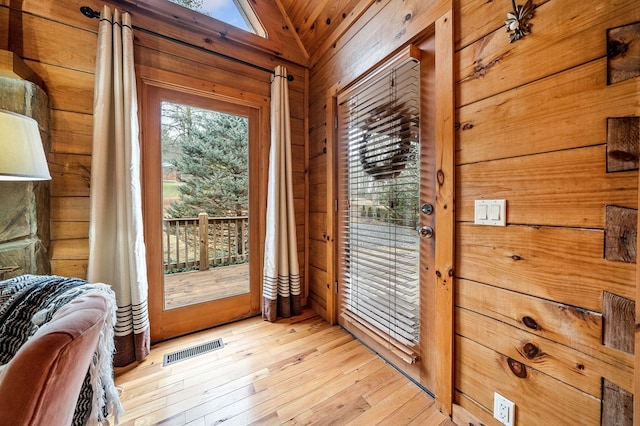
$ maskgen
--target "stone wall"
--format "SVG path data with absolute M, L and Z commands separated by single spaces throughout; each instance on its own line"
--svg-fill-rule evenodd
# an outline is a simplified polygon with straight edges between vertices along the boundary
M 51 270 L 48 252 L 50 239 L 49 224 L 49 182 L 8 182 L 0 181 L 0 267 L 18 267 L 4 278 L 24 274 L 49 274 Z M 0 77 L 0 109 L 11 111 L 31 117 L 38 122 L 45 151 L 49 153 L 49 110 L 48 97 L 40 87 L 30 81 L 14 78 Z

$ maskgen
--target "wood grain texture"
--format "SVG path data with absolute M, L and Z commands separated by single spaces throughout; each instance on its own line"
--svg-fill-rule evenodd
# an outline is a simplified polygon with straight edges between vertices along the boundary
M 609 87 L 605 83 L 606 58 L 602 58 L 531 83 L 514 90 L 506 91 L 459 108 L 457 119 L 457 164 L 462 164 L 569 149 L 604 143 L 606 139 L 606 119 L 610 117 L 636 115 L 636 84 L 632 79 Z M 458 92 L 467 93 L 459 87 Z
M 629 389 L 628 380 L 632 378 L 633 356 L 626 353 L 602 345 L 603 323 L 602 314 L 514 292 L 458 278 L 456 292 L 456 305 L 536 335 L 575 349 L 602 362 L 619 369 L 618 375 L 626 375 L 626 379 L 617 381 L 628 384 L 624 386 Z
M 607 75 L 608 84 L 615 84 L 625 80 L 634 78 L 640 75 L 640 22 L 630 24 L 607 30 L 607 56 L 608 60 Z
M 134 369 L 117 374 L 116 382 L 122 389 L 122 400 L 126 411 L 119 423 L 124 425 L 169 423 L 173 424 L 229 422 L 233 424 L 259 424 L 264 425 L 290 423 L 347 424 L 367 424 L 446 425 L 446 417 L 434 409 L 432 398 L 338 327 L 334 327 L 307 311 L 301 316 L 271 324 L 255 318 L 155 345 L 148 358 Z M 170 367 L 162 367 L 161 359 L 165 353 L 207 341 L 214 338 L 222 338 L 226 347 L 176 364 Z
M 317 196 L 324 201 L 324 206 L 312 207 L 312 203 L 308 203 L 310 210 L 317 211 L 326 210 L 325 224 L 327 224 L 324 237 L 327 247 L 327 256 L 324 262 L 327 266 L 324 292 L 320 297 L 326 301 L 326 320 L 333 325 L 338 323 L 339 313 L 338 287 L 340 266 L 335 256 L 339 245 L 338 228 L 339 230 L 337 207 L 336 203 L 339 196 L 338 186 L 333 177 L 338 174 L 338 150 L 339 144 L 335 119 L 338 115 L 338 107 L 336 94 L 333 87 L 326 92 L 326 107 L 325 122 L 329 124 L 326 127 L 326 149 L 322 152 L 327 156 L 326 181 L 326 193 L 324 199 L 321 195 Z M 312 201 L 317 195 L 310 189 L 310 194 L 313 194 Z
M 640 154 L 640 117 L 615 117 L 607 119 L 607 171 L 612 172 L 632 170 L 638 170 Z
M 55 222 L 56 226 L 51 228 L 51 239 L 53 240 L 76 239 L 83 238 L 88 235 L 89 222 Z
M 638 210 L 609 205 L 606 206 L 605 227 L 605 238 L 604 257 L 606 260 L 630 263 L 635 263 L 636 259 Z
M 93 118 L 92 114 L 86 114 L 57 110 L 51 111 L 51 153 L 80 154 L 91 155 L 92 147 Z
M 473 312 L 465 309 L 456 309 L 456 332 L 461 335 L 523 364 L 528 368 L 533 368 L 580 390 L 596 398 L 600 398 L 602 390 L 602 377 L 619 384 L 625 389 L 633 389 L 632 377 L 633 373 L 633 368 L 621 369 L 619 365 L 607 363 L 567 346 L 538 336 L 530 332 Z M 562 325 L 556 323 L 555 328 Z
M 612 348 L 632 354 L 634 353 L 634 335 L 635 313 L 635 301 L 604 291 L 603 296 L 603 315 L 604 319 L 603 344 Z M 624 388 L 630 390 L 629 386 Z
M 640 20 L 640 11 L 632 1 L 617 3 L 598 0 L 586 0 L 579 2 L 548 1 L 536 3 L 535 15 L 532 21 L 532 37 L 526 37 L 515 43 L 510 43 L 503 24 L 460 51 L 457 79 L 459 86 L 457 93 L 457 105 L 462 106 L 516 88 L 552 75 L 601 58 L 606 62 L 606 30 L 612 26 L 622 25 Z M 502 9 L 492 19 L 506 19 L 506 12 L 513 9 L 507 2 L 501 1 Z M 469 18 L 475 20 L 468 23 L 471 32 L 479 25 L 483 26 L 485 22 L 474 21 L 483 19 L 482 15 L 474 15 Z M 601 78 L 606 79 L 606 64 Z M 570 16 L 571 25 L 565 25 Z
M 602 384 L 603 390 L 602 413 L 601 426 L 630 426 L 634 424 L 633 399 L 633 394 L 625 390 L 605 379 Z
M 8 0 L 3 0 L 0 3 L 0 49 L 4 50 L 8 50 L 9 34 L 9 15 Z
M 238 47 L 248 48 L 261 52 L 264 57 L 279 57 L 298 64 L 306 65 L 309 57 L 302 47 L 294 30 L 288 25 L 289 21 L 282 13 L 276 2 L 258 2 L 252 3 L 252 7 L 268 35 L 266 38 L 241 30 L 226 23 L 179 6 L 175 4 L 167 3 L 160 7 L 152 0 L 124 0 L 127 9 L 131 11 L 138 26 L 156 31 L 162 34 L 190 42 L 232 56 Z
M 502 426 L 493 416 L 492 410 L 487 409 L 472 399 L 467 395 L 456 389 L 455 395 L 457 404 L 472 416 L 478 420 L 473 423 L 473 426 Z M 456 423 L 460 425 L 470 426 L 463 423 Z M 454 404 L 454 414 L 456 411 L 456 407 Z
M 456 22 L 455 31 L 455 47 L 457 51 L 463 48 L 485 36 L 494 32 L 498 32 L 507 39 L 504 30 L 504 22 L 507 11 L 513 10 L 512 3 L 508 0 L 457 0 L 453 1 Z M 534 4 L 538 7 L 549 0 L 540 0 Z
M 493 409 L 494 390 L 516 404 L 518 418 L 527 423 L 538 424 L 570 425 L 574 424 L 599 425 L 601 401 L 531 367 L 518 370 L 519 378 L 513 371 L 507 356 L 463 337 L 457 337 L 455 347 L 458 361 L 456 365 L 456 389 L 464 389 L 465 394 L 489 411 Z M 562 411 L 557 409 L 563 407 Z
M 434 354 L 435 365 L 434 390 L 437 396 L 436 402 L 441 411 L 450 417 L 452 412 L 454 384 L 454 351 L 453 334 L 454 320 L 453 316 L 455 280 L 454 276 L 455 224 L 454 204 L 456 185 L 454 119 L 453 42 L 453 11 L 449 10 L 435 21 L 435 79 L 434 83 L 435 97 L 435 185 L 435 214 L 436 218 L 435 231 L 437 238 L 435 249 L 435 290 L 433 310 L 435 323 L 433 329 L 435 336 L 434 342 L 437 349 Z M 428 308 L 421 304 L 422 311 Z
M 91 157 L 87 155 L 67 154 L 58 154 L 54 153 L 49 155 L 48 160 L 49 167 L 52 178 L 51 191 L 51 196 L 66 196 L 70 197 L 83 196 L 89 197 L 90 193 L 91 165 Z
M 325 53 L 330 50 L 335 48 L 337 44 L 347 31 L 349 31 L 352 27 L 361 25 L 362 20 L 360 19 L 370 7 L 376 3 L 380 3 L 382 0 L 368 0 L 364 1 L 358 0 L 352 0 L 351 4 L 355 4 L 348 14 L 345 10 L 342 14 L 343 19 L 321 43 L 314 42 L 313 47 L 309 47 L 311 56 L 310 61 L 310 67 L 314 67 Z
M 433 2 L 425 2 L 417 0 L 400 1 L 396 0 L 375 2 L 362 16 L 362 26 L 350 28 L 340 40 L 336 43 L 336 47 L 327 52 L 318 62 L 311 77 L 313 81 L 325 83 L 310 86 L 310 99 L 316 99 L 321 96 L 324 103 L 324 91 L 338 82 L 342 88 L 360 78 L 369 70 L 420 34 L 424 35 L 437 19 L 446 13 L 449 8 L 448 2 L 444 1 Z M 385 46 L 375 50 L 371 46 Z M 367 51 L 367 55 L 359 54 Z
M 84 260 L 88 259 L 89 247 L 89 242 L 88 238 L 79 238 L 77 239 L 69 239 L 52 241 L 51 243 L 49 256 L 53 260 Z
M 634 344 L 635 362 L 634 387 L 633 392 L 636 396 L 640 395 L 640 315 L 640 303 L 636 303 L 635 308 L 634 335 Z M 634 426 L 640 425 L 640 397 L 635 397 L 633 400 L 633 412 L 635 413 L 634 422 Z M 640 257 L 636 259 L 636 294 L 635 301 L 639 302 L 637 295 L 640 295 Z M 640 230 L 640 216 L 639 214 L 638 223 L 638 227 Z M 640 205 L 640 189 L 638 192 L 639 203 Z M 640 107 L 638 107 L 638 115 L 640 115 Z M 637 250 L 637 255 L 640 255 L 640 250 Z M 639 175 L 639 182 L 640 180 L 640 172 Z
M 250 292 L 249 264 L 242 264 L 213 268 L 208 270 L 165 275 L 163 288 L 164 300 L 164 309 L 172 309 L 240 294 Z
M 63 260 L 51 260 L 51 264 L 52 274 L 64 276 L 69 277 L 76 277 L 82 279 L 86 279 L 87 275 L 88 259 L 65 259 Z
M 602 312 L 601 292 L 605 290 L 631 299 L 635 298 L 635 265 L 608 261 L 603 258 L 603 231 L 548 227 L 509 226 L 496 233 L 496 227 L 486 227 L 460 223 L 457 228 L 457 277 L 463 278 L 597 312 Z
M 352 11 L 362 3 L 358 0 L 347 0 L 327 1 L 327 0 L 308 2 L 290 1 L 282 1 L 283 6 L 294 25 L 297 33 L 310 56 L 313 56 L 319 49 L 325 41 L 332 37 L 335 32 L 339 32 L 345 23 L 347 24 L 353 20 Z
M 452 420 L 456 425 L 475 426 L 482 426 L 482 421 L 464 407 L 455 403 L 453 406 Z M 460 396 L 455 399 L 460 400 Z
M 50 107 L 54 110 L 60 110 L 85 114 L 92 114 L 93 108 L 94 74 L 91 73 L 73 70 L 30 60 L 26 60 L 27 65 L 33 69 L 37 74 L 43 77 L 45 88 L 50 100 Z
M 56 16 L 48 16 L 42 17 L 23 13 L 22 23 L 28 34 L 27 40 L 37 40 L 37 43 L 22 43 L 22 57 L 26 60 L 33 60 L 51 65 L 82 72 L 93 73 L 95 69 L 97 38 L 97 31 L 85 30 L 52 20 Z M 93 22 L 97 30 L 97 21 Z M 50 37 L 53 33 L 56 37 Z M 68 40 L 73 42 L 62 42 Z M 82 17 L 78 9 L 78 14 Z
M 456 171 L 457 203 L 458 221 L 473 222 L 474 199 L 507 199 L 507 224 L 540 225 L 589 228 L 602 228 L 605 221 L 605 205 L 609 204 L 630 208 L 637 208 L 637 180 L 635 172 L 606 173 L 605 164 L 606 147 L 601 145 L 571 150 L 563 150 L 459 166 Z
M 89 210 L 90 206 L 89 197 L 51 197 L 50 201 L 51 207 L 51 222 L 89 222 Z

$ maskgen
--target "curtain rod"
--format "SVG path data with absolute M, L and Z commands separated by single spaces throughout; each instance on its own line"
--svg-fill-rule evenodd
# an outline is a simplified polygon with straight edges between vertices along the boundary
M 228 60 L 266 72 L 271 74 L 275 74 L 274 70 L 272 70 L 244 61 L 240 59 L 217 52 L 171 37 L 133 25 L 132 24 L 132 29 L 142 32 L 188 47 L 193 48 L 205 53 L 214 55 L 222 58 Z M 91 19 L 95 18 L 100 19 L 100 12 L 94 10 L 88 6 L 83 6 L 80 9 L 81 13 L 86 17 Z M 294 81 L 294 76 L 290 74 L 286 76 L 288 81 Z

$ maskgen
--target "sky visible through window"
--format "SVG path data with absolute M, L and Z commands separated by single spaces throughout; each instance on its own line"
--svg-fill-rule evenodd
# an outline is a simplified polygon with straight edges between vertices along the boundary
M 208 16 L 212 17 L 249 32 L 254 32 L 248 26 L 233 0 L 169 0 L 175 3 L 179 4 Z

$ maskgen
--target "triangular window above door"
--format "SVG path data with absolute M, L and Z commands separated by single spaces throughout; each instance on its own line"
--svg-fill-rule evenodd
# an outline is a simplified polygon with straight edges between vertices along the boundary
M 249 0 L 168 0 L 171 2 L 226 23 L 240 29 L 266 38 L 266 33 L 257 16 L 249 4 Z

